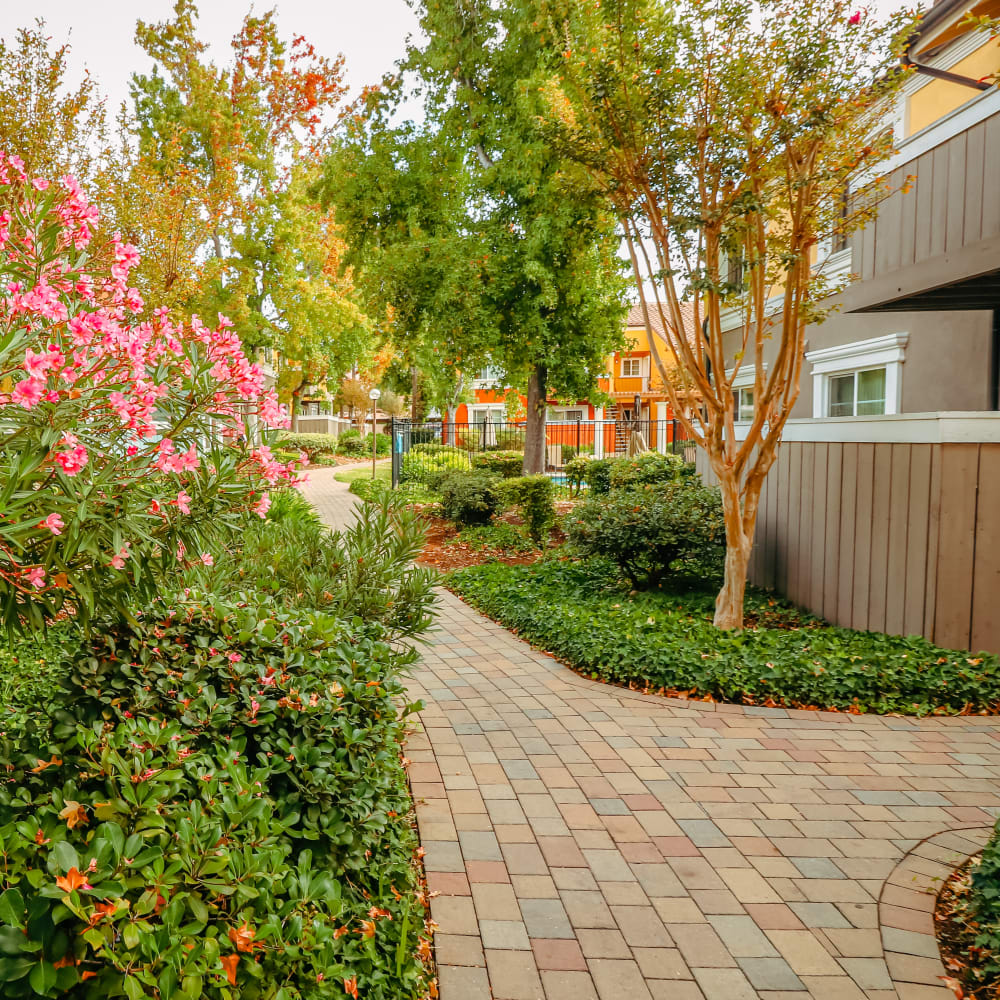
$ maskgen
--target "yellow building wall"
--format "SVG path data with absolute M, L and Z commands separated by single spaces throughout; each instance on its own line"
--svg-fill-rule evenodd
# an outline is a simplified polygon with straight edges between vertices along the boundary
M 968 87 L 942 80 L 932 79 L 908 98 L 908 112 L 907 137 L 932 124 L 958 108 L 976 96 L 977 92 Z M 1000 40 L 991 40 L 986 42 L 975 51 L 949 69 L 951 72 L 977 80 L 1000 71 Z

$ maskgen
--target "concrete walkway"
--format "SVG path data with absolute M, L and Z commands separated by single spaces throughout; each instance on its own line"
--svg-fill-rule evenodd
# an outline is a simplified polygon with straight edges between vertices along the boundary
M 948 1000 L 930 918 L 939 879 L 983 844 L 1000 805 L 1000 729 L 995 718 L 923 720 L 688 704 L 636 694 L 585 680 L 443 592 L 438 625 L 410 688 L 426 701 L 422 731 L 408 741 L 409 770 L 431 889 L 442 1000 Z M 330 524 L 346 524 L 354 499 L 323 470 L 303 488 Z

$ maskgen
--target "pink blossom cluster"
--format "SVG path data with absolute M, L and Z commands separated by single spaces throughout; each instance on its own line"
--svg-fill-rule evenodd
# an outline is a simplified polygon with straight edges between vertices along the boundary
M 267 446 L 243 447 L 254 426 L 289 427 L 290 419 L 257 363 L 250 362 L 231 323 L 223 317 L 211 328 L 196 317 L 182 324 L 160 308 L 143 320 L 144 300 L 128 280 L 140 261 L 136 248 L 116 234 L 102 245 L 94 244 L 98 212 L 72 176 L 60 179 L 54 201 L 46 178 L 28 179 L 21 159 L 0 153 L 0 186 L 14 186 L 21 200 L 18 212 L 0 212 L 0 337 L 11 335 L 0 357 L 0 412 L 33 427 L 49 426 L 64 429 L 46 459 L 53 475 L 71 479 L 115 465 L 121 484 L 151 476 L 176 477 L 175 498 L 156 505 L 161 518 L 192 516 L 186 478 L 203 466 L 208 452 L 225 442 L 241 451 L 239 468 L 247 484 L 246 503 L 264 517 L 269 503 L 265 487 L 296 480 L 296 463 L 276 462 Z M 43 566 L 16 564 L 23 590 L 47 586 Z M 48 538 L 62 534 L 66 526 L 61 515 L 53 514 L 37 522 Z M 129 542 L 108 555 L 108 563 L 119 570 L 131 556 Z M 0 575 L 10 580 L 11 553 L 0 552 Z M 41 236 L 55 221 L 58 227 L 55 252 Z M 14 275 L 34 274 L 34 279 L 6 280 Z

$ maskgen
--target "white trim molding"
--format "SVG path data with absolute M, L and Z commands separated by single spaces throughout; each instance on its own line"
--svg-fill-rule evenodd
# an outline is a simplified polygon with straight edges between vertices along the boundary
M 901 369 L 909 333 L 901 332 L 867 340 L 807 352 L 804 359 L 812 365 L 813 387 L 813 419 L 828 419 L 829 405 L 829 382 L 830 376 L 885 366 L 886 371 L 886 390 L 885 415 L 899 414 L 901 407 Z
M 899 414 L 890 416 L 829 418 L 822 420 L 800 418 L 787 421 L 782 433 L 782 442 L 833 443 L 1000 443 L 1000 411 L 936 411 L 932 412 Z M 738 441 L 745 439 L 747 425 L 736 424 L 735 435 Z

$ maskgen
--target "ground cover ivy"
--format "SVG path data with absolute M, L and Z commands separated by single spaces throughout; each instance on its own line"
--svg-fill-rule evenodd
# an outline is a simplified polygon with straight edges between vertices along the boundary
M 1000 670 L 996 656 L 939 649 L 922 638 L 857 632 L 828 625 L 762 592 L 747 593 L 747 628 L 741 632 L 721 632 L 711 625 L 715 594 L 699 589 L 634 592 L 620 582 L 613 562 L 593 558 L 585 562 L 564 558 L 547 559 L 529 566 L 511 566 L 495 562 L 456 571 L 448 576 L 448 586 L 479 610 L 593 679 L 635 685 L 641 688 L 738 703 L 861 712 L 921 714 L 1000 711 Z

